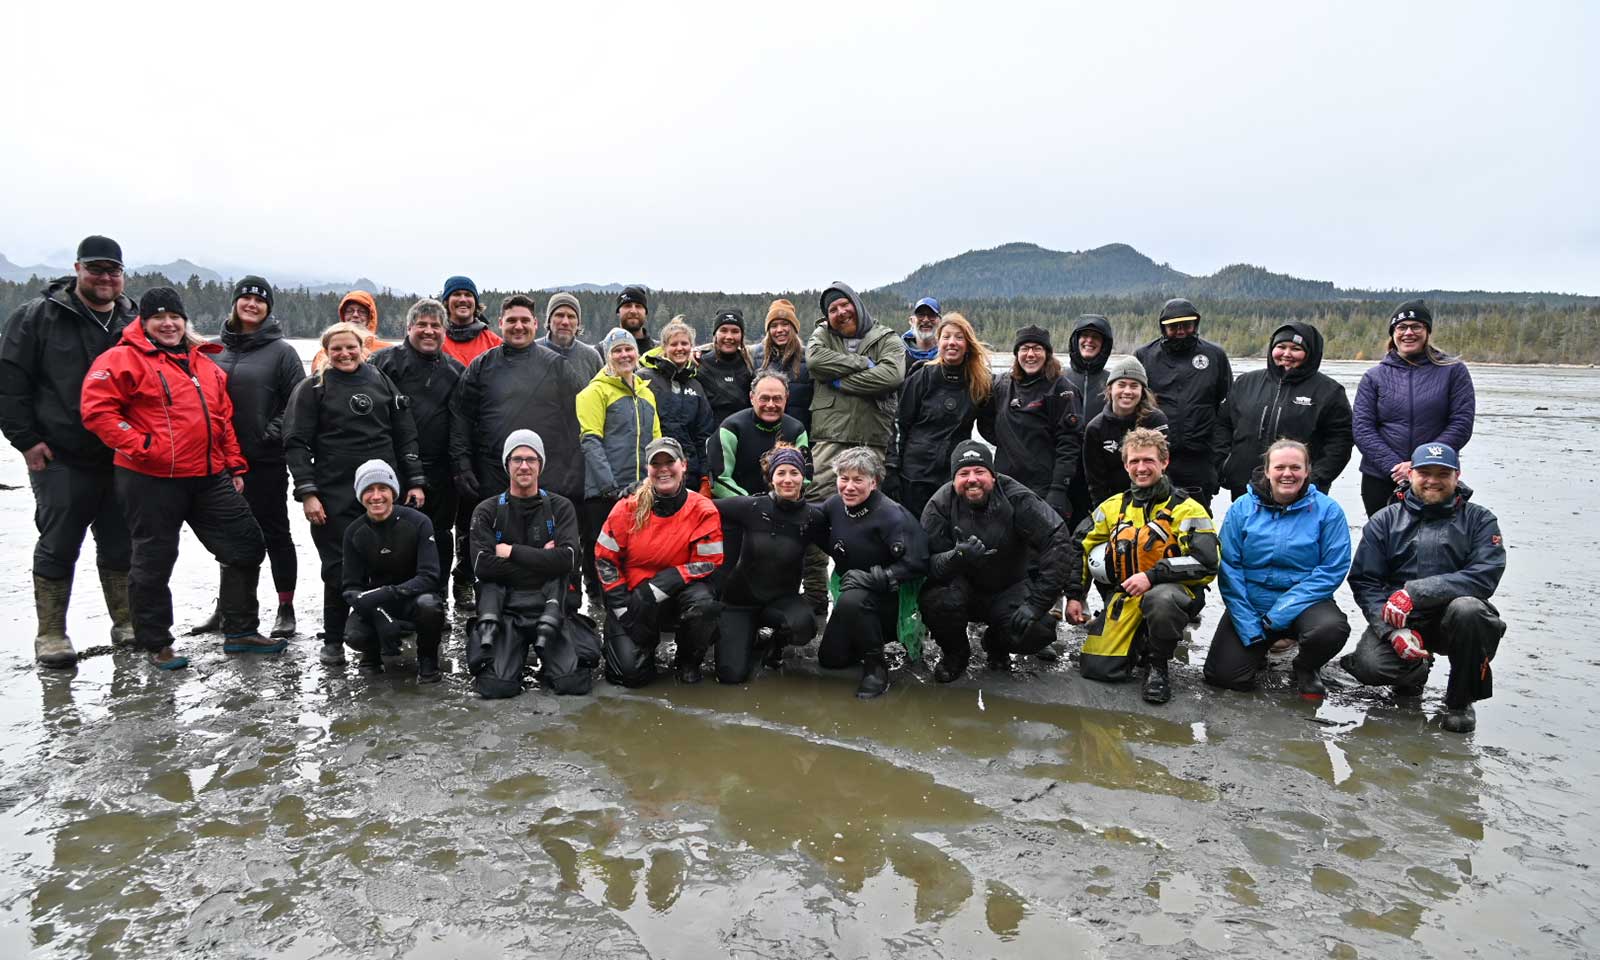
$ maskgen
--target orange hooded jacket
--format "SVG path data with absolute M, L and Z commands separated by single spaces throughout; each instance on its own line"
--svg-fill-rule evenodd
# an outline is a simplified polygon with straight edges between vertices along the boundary
M 368 355 L 395 344 L 391 341 L 380 340 L 376 335 L 378 328 L 378 311 L 375 298 L 365 291 L 356 290 L 348 293 L 341 299 L 335 316 L 341 315 L 346 305 L 353 301 L 366 307 L 370 318 L 366 326 L 370 332 L 363 342 Z M 319 373 L 328 361 L 324 350 L 319 350 L 312 360 L 312 374 Z

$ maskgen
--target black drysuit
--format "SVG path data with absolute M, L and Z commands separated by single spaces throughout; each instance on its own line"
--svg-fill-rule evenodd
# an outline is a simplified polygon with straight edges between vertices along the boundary
M 897 417 L 897 440 L 888 459 L 887 474 L 899 478 L 899 500 L 915 518 L 936 489 L 949 479 L 949 462 L 957 444 L 971 438 L 979 411 L 970 396 L 963 368 L 929 362 L 908 375 L 900 394 Z
M 1015 479 L 1043 500 L 1065 520 L 1071 517 L 1070 488 L 1074 474 L 1081 470 L 1084 422 L 1081 418 L 1082 401 L 1064 375 L 1051 380 L 1041 373 L 1033 377 L 1016 381 L 1009 373 L 997 377 L 992 397 L 980 414 L 977 426 L 984 437 L 995 444 L 995 472 Z
M 1263 370 L 1247 372 L 1238 377 L 1221 409 L 1221 423 L 1230 440 L 1229 455 L 1222 472 L 1222 483 L 1237 499 L 1242 496 L 1255 468 L 1262 465 L 1262 456 L 1274 441 L 1285 438 L 1301 441 L 1310 448 L 1312 464 L 1310 481 L 1324 494 L 1349 462 L 1354 442 L 1351 407 L 1345 388 L 1319 370 L 1323 357 L 1323 337 L 1313 325 L 1299 322 L 1281 325 L 1272 336 L 1284 330 L 1292 330 L 1308 353 L 1301 367 L 1285 372 L 1270 361 Z
M 751 365 L 742 351 L 729 357 L 722 357 L 713 348 L 700 353 L 696 378 L 702 385 L 711 407 L 713 424 L 719 424 L 741 409 L 750 407 L 750 390 L 754 373 Z
M 441 575 L 448 575 L 458 547 L 464 554 L 473 504 L 461 504 L 453 484 L 450 445 L 451 419 L 449 405 L 456 384 L 466 369 L 461 363 L 441 350 L 430 355 L 417 351 L 407 339 L 373 355 L 370 362 L 389 377 L 408 399 L 418 436 L 418 444 L 426 488 L 425 511 L 433 523 L 438 552 Z
M 758 628 L 772 627 L 774 647 L 809 644 L 816 632 L 816 621 L 809 601 L 800 591 L 806 547 L 820 543 L 825 529 L 821 507 L 802 501 L 788 501 L 771 494 L 726 498 L 713 501 L 722 519 L 724 544 L 735 529 L 746 547 L 734 563 L 723 567 L 722 609 L 715 659 L 719 682 L 740 684 L 749 680 L 754 666 Z
M 889 590 L 841 589 L 818 650 L 818 662 L 824 668 L 839 669 L 860 663 L 864 657 L 880 655 L 884 645 L 897 639 L 898 587 L 927 574 L 929 565 L 928 539 L 921 525 L 903 506 L 876 490 L 856 508 L 847 507 L 839 495 L 830 496 L 821 506 L 826 527 L 818 529 L 819 544 L 833 559 L 837 573 L 882 568 L 895 588 Z
M 1136 354 L 1148 375 L 1148 387 L 1155 395 L 1168 420 L 1168 434 L 1171 457 L 1167 473 L 1172 482 L 1209 511 L 1211 499 L 1220 488 L 1219 473 L 1228 453 L 1228 433 L 1218 414 L 1232 387 L 1231 367 L 1224 348 L 1199 336 L 1198 328 L 1193 335 L 1181 338 L 1162 337 L 1141 347 Z
M 397 504 L 387 519 L 377 523 L 364 513 L 349 524 L 343 538 L 342 598 L 354 613 L 345 627 L 344 642 L 370 662 L 399 652 L 399 639 L 410 625 L 416 629 L 418 657 L 437 657 L 443 625 L 442 576 L 434 544 L 435 529 L 423 512 Z
M 576 397 L 586 384 L 576 369 L 561 354 L 534 344 L 519 349 L 503 343 L 474 358 L 457 384 L 451 402 L 450 452 L 456 478 L 467 478 L 484 497 L 508 487 L 508 478 L 502 458 L 504 441 L 513 430 L 527 428 L 540 434 L 546 449 L 540 487 L 575 501 L 584 498 L 585 459 L 580 449 Z
M 296 588 L 298 562 L 288 514 L 288 476 L 282 435 L 284 415 L 294 388 L 305 378 L 305 366 L 296 350 L 285 340 L 279 322 L 270 316 L 253 334 L 230 329 L 235 320 L 227 323 L 217 341 L 224 349 L 212 358 L 227 376 L 227 390 L 234 407 L 233 425 L 242 453 L 249 465 L 242 493 L 264 536 L 276 592 L 289 593 Z
M 473 510 L 470 549 L 471 564 L 477 579 L 478 605 L 472 633 L 476 638 L 487 624 L 490 648 L 477 647 L 477 660 L 468 662 L 481 693 L 488 697 L 512 696 L 520 691 L 520 672 L 530 648 L 539 656 L 538 679 L 557 694 L 587 694 L 592 687 L 593 671 L 602 658 L 598 636 L 586 620 L 577 621 L 579 561 L 582 555 L 577 514 L 571 501 L 558 494 L 543 491 L 525 499 L 503 494 L 485 499 Z M 511 545 L 509 558 L 495 554 L 498 544 Z
M 285 453 L 294 484 L 293 494 L 297 502 L 315 494 L 323 505 L 327 521 L 310 529 L 322 563 L 324 643 L 338 643 L 345 635 L 346 604 L 342 596 L 343 543 L 346 528 L 365 512 L 353 487 L 356 469 L 368 459 L 382 459 L 394 470 L 404 489 L 425 484 L 415 428 L 406 400 L 391 380 L 369 363 L 363 363 L 348 374 L 327 366 L 319 376 L 303 380 L 291 395 L 283 426 Z
M 1055 619 L 1048 612 L 1064 591 L 1071 571 L 1071 532 L 1061 516 L 1025 485 L 1001 473 L 983 505 L 973 505 L 948 482 L 928 502 L 921 519 L 931 556 L 930 573 L 919 598 L 925 624 L 945 655 L 964 666 L 969 649 L 967 623 L 984 622 L 983 646 L 990 656 L 1037 653 L 1055 639 Z M 1013 629 L 1011 618 L 1024 603 L 1033 611 L 1020 631 Z M 973 536 L 983 544 L 958 547 Z M 1030 558 L 1035 558 L 1036 575 L 1030 575 Z

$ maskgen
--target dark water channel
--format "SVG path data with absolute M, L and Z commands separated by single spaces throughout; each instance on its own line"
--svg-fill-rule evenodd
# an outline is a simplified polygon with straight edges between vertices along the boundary
M 1196 632 L 1171 705 L 1147 708 L 1132 688 L 1089 684 L 1067 663 L 1026 662 L 1010 677 L 975 671 L 957 685 L 935 685 L 925 664 L 902 665 L 886 698 L 857 703 L 853 677 L 822 672 L 803 656 L 741 688 L 675 686 L 559 700 L 540 692 L 494 704 L 470 698 L 460 674 L 421 688 L 401 670 L 371 679 L 316 663 L 314 641 L 304 636 L 280 659 L 226 658 L 217 639 L 184 643 L 195 666 L 170 677 L 123 653 L 87 658 L 75 673 L 40 673 L 31 665 L 31 504 L 19 455 L 0 453 L 1 494 L 0 671 L 0 957 L 779 957 L 1580 956 L 1600 954 L 1594 696 L 1600 665 L 1588 595 L 1597 568 L 1586 513 L 1600 431 L 1600 379 L 1592 371 L 1475 369 L 1481 411 L 1465 477 L 1501 517 L 1512 559 L 1498 602 L 1512 624 L 1474 737 L 1440 731 L 1441 670 L 1419 709 L 1374 691 L 1338 690 L 1318 709 L 1291 696 L 1284 663 L 1255 694 L 1216 694 L 1198 683 L 1212 616 Z M 180 621 L 199 620 L 215 587 L 215 570 L 187 538 L 175 585 Z M 97 590 L 80 589 L 70 627 L 80 648 L 103 640 L 106 623 Z M 1353 465 L 1336 494 L 1359 524 Z M 316 605 L 315 585 L 301 591 L 302 628 Z M 316 564 L 301 530 L 303 587 Z M 1362 365 L 1332 365 L 1352 387 Z M 88 557 L 77 582 L 96 585 Z

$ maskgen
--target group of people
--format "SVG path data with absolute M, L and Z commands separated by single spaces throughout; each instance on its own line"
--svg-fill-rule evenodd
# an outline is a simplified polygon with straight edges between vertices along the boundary
M 675 635 L 677 679 L 698 682 L 710 653 L 718 680 L 737 684 L 818 636 L 821 667 L 860 668 L 863 699 L 888 689 L 887 644 L 938 645 L 937 681 L 954 681 L 969 669 L 973 625 L 990 669 L 1051 650 L 1060 620 L 1090 624 L 1089 587 L 1102 599 L 1079 660 L 1086 677 L 1141 680 L 1146 701 L 1171 698 L 1169 661 L 1215 580 L 1224 606 L 1203 675 L 1219 687 L 1250 688 L 1270 652 L 1298 646 L 1292 669 L 1300 695 L 1322 697 L 1321 668 L 1343 649 L 1351 628 L 1332 595 L 1347 580 L 1370 626 L 1342 665 L 1362 682 L 1418 693 L 1435 654 L 1450 658 L 1446 728 L 1469 730 L 1503 626 L 1490 601 L 1506 559 L 1494 518 L 1457 479 L 1475 405 L 1467 366 L 1435 348 L 1427 304 L 1411 300 L 1393 312 L 1387 356 L 1363 378 L 1354 403 L 1321 371 L 1323 337 L 1310 323 L 1287 322 L 1270 335 L 1266 368 L 1233 378 L 1225 351 L 1199 336 L 1200 313 L 1188 299 L 1168 300 L 1156 319 L 1161 335 L 1129 355 L 1115 355 L 1112 323 L 1092 314 L 1073 323 L 1063 363 L 1044 327 L 1017 330 L 1009 369 L 998 372 L 971 322 L 928 297 L 915 303 L 905 332 L 874 319 L 849 285 L 828 285 L 809 325 L 789 299 L 773 300 L 754 346 L 738 308 L 717 311 L 704 347 L 681 315 L 649 333 L 649 291 L 630 285 L 617 296 L 615 323 L 590 346 L 578 298 L 506 296 L 491 324 L 472 279 L 458 275 L 407 310 L 403 340 L 379 341 L 377 301 L 352 291 L 323 335 L 309 376 L 272 315 L 274 290 L 262 276 L 240 279 L 219 339 L 206 343 L 191 329 L 180 292 L 156 286 L 134 303 L 124 292 L 121 248 L 104 236 L 80 244 L 74 270 L 11 316 L 0 342 L 0 428 L 26 459 L 36 502 L 36 659 L 47 667 L 77 662 L 64 623 L 83 535 L 93 531 L 114 644 L 142 647 L 158 669 L 178 669 L 169 583 L 184 522 L 221 565 L 217 607 L 194 632 L 220 631 L 228 653 L 278 653 L 296 633 L 296 562 L 287 502 L 298 501 L 322 563 L 321 660 L 380 672 L 413 633 L 420 681 L 439 679 L 439 648 L 451 602 L 466 625 L 468 665 L 486 696 L 517 693 L 523 657 L 537 655 L 542 682 L 560 692 L 587 692 L 595 666 L 614 684 L 650 683 L 663 633 Z M 1358 447 L 1368 521 L 1353 558 L 1345 515 L 1327 493 Z M 260 632 L 256 578 L 268 556 L 279 603 L 267 636 Z M 1218 526 L 1211 500 L 1225 486 L 1233 503 Z

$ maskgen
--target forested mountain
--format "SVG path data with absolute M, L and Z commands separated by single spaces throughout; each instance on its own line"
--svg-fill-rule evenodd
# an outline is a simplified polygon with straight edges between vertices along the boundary
M 1030 243 L 1013 243 L 987 250 L 977 250 L 918 268 L 902 281 L 880 288 L 909 302 L 921 297 L 958 298 L 1125 296 L 1161 294 L 1201 299 L 1279 299 L 1330 301 L 1343 299 L 1396 301 L 1419 295 L 1441 302 L 1580 304 L 1600 304 L 1600 298 L 1553 293 L 1464 291 L 1380 291 L 1336 288 L 1331 282 L 1302 279 L 1245 264 L 1230 265 L 1209 276 L 1191 276 L 1153 260 L 1126 244 L 1111 244 L 1083 252 L 1051 251 Z

